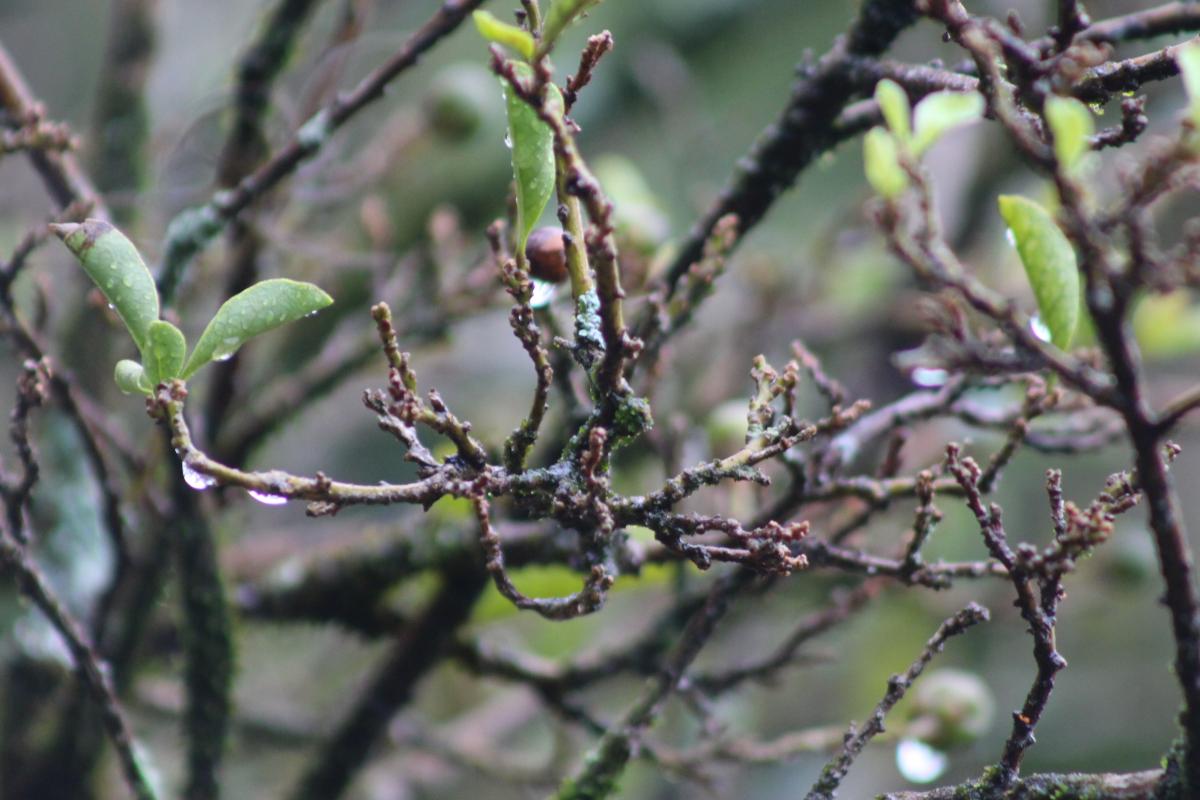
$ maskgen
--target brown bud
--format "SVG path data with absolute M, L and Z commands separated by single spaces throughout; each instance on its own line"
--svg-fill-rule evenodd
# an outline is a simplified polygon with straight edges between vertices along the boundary
M 568 275 L 562 229 L 554 226 L 547 226 L 533 230 L 528 237 L 525 250 L 532 276 L 546 282 L 558 284 L 566 280 Z

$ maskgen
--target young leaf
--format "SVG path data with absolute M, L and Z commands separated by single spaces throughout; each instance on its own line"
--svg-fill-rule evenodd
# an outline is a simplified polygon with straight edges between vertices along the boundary
M 911 133 L 911 110 L 907 94 L 899 84 L 889 79 L 882 79 L 876 85 L 874 96 L 889 129 L 898 142 L 907 142 Z
M 1017 250 L 1035 295 L 1042 320 L 1050 331 L 1053 344 L 1062 349 L 1069 347 L 1078 323 L 1080 308 L 1080 285 L 1075 253 L 1070 243 L 1047 211 L 1035 202 L 1021 196 L 1005 195 L 998 198 L 1000 212 L 1013 235 Z
M 1179 47 L 1175 52 L 1175 56 L 1189 99 L 1189 114 L 1194 125 L 1200 129 L 1200 43 L 1194 40 Z
M 984 110 L 983 96 L 975 92 L 957 92 L 943 91 L 928 95 L 919 101 L 914 111 L 914 133 L 912 147 L 915 155 L 919 155 L 951 129 L 976 121 L 981 117 Z
M 211 360 L 226 360 L 248 339 L 286 323 L 312 314 L 334 302 L 331 297 L 315 285 L 286 279 L 271 279 L 254 285 L 227 300 L 219 309 L 204 331 L 178 376 L 186 379 Z
M 532 60 L 535 54 L 536 45 L 532 35 L 527 31 L 512 24 L 501 21 L 488 11 L 476 10 L 472 16 L 478 31 L 487 40 L 515 50 L 527 60 Z
M 84 270 L 100 289 L 126 326 L 140 350 L 144 350 L 148 329 L 159 316 L 159 298 L 153 278 L 133 243 L 109 223 L 98 219 L 87 219 L 82 224 L 72 223 L 57 224 L 50 226 L 79 260 Z
M 505 84 L 511 154 L 516 189 L 517 211 L 517 248 L 523 252 L 528 236 L 554 192 L 556 172 L 552 129 L 539 118 L 536 111 Z M 548 85 L 551 96 L 548 102 L 554 107 L 561 109 L 562 104 L 560 91 L 552 84 Z M 531 77 L 533 71 L 527 64 L 514 64 L 518 76 L 525 80 Z
M 1092 113 L 1084 103 L 1072 97 L 1052 96 L 1045 101 L 1044 114 L 1053 135 L 1053 145 L 1056 158 L 1065 170 L 1071 171 L 1089 150 L 1090 146 L 1089 139 L 1094 131 L 1094 119 Z
M 184 363 L 186 352 L 186 341 L 183 333 L 169 322 L 158 320 L 150 325 L 147 338 L 147 346 L 143 352 L 143 358 L 145 365 L 146 378 L 152 387 L 160 383 L 178 377 Z
M 864 136 L 864 168 L 867 179 L 876 192 L 888 200 L 898 196 L 908 186 L 908 177 L 899 161 L 899 153 L 895 137 L 882 127 L 875 127 Z
M 129 359 L 122 359 L 117 362 L 114 372 L 114 380 L 122 392 L 126 394 L 139 394 L 151 395 L 154 388 L 145 375 L 142 365 Z
M 597 4 L 601 0 L 553 0 L 545 18 L 543 25 L 540 50 L 543 54 L 549 51 L 562 31 L 575 19 L 589 8 Z

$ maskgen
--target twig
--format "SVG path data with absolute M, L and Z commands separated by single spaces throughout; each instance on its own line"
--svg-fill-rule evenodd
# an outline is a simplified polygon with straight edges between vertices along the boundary
M 367 761 L 396 711 L 409 700 L 418 682 L 441 660 L 450 639 L 467 618 L 486 584 L 486 573 L 475 565 L 461 565 L 442 574 L 442 586 L 418 619 L 401 631 L 345 719 L 317 755 L 290 796 L 294 800 L 334 800 L 346 790 L 352 778 Z
M 607 30 L 597 34 L 590 36 L 584 49 L 581 53 L 579 65 L 574 75 L 568 78 L 563 92 L 564 112 L 569 114 L 578 97 L 578 93 L 590 82 L 594 69 L 603 56 L 612 51 L 614 45 L 611 33 Z
M 1017 781 L 1003 797 L 1013 800 L 1039 800 L 1057 794 L 1061 797 L 1093 797 L 1099 800 L 1144 800 L 1155 795 L 1163 780 L 1164 770 L 1149 770 L 1135 773 L 1055 774 L 1032 775 Z M 887 793 L 880 796 L 880 800 L 960 800 L 966 792 L 983 788 L 974 782 L 924 791 L 907 791 Z
M 103 201 L 78 164 L 73 154 L 69 152 L 52 152 L 41 149 L 29 149 L 26 154 L 53 198 L 63 210 L 77 201 L 88 204 L 91 216 L 107 220 L 108 213 Z M 0 106 L 14 119 L 26 119 L 35 114 L 41 105 L 30 90 L 16 65 L 5 48 L 0 43 Z
M 687 669 L 711 636 L 716 625 L 725 614 L 733 597 L 750 583 L 750 572 L 740 571 L 720 580 L 713 587 L 704 605 L 690 620 L 672 654 L 659 675 L 651 679 L 621 721 L 608 730 L 584 761 L 584 766 L 576 777 L 564 781 L 555 796 L 559 800 L 602 800 L 615 792 L 617 780 L 634 754 L 644 730 L 658 717 L 667 698 L 679 686 Z
M 105 61 L 98 73 L 102 76 L 96 99 L 94 126 L 96 146 L 91 166 L 98 190 L 108 197 L 119 198 L 115 211 L 116 221 L 123 224 L 132 219 L 136 207 L 133 201 L 142 187 L 148 162 L 145 150 L 149 139 L 149 115 L 145 100 L 145 88 L 155 44 L 155 15 L 157 4 L 154 0 L 121 0 L 112 4 Z
M 852 26 L 815 65 L 804 69 L 788 103 L 777 120 L 765 130 L 721 193 L 718 199 L 692 228 L 669 267 L 665 277 L 668 294 L 698 259 L 718 220 L 730 213 L 737 214 L 741 238 L 757 224 L 780 194 L 792 185 L 799 173 L 838 141 L 831 133 L 835 121 L 855 89 L 849 79 L 850 62 L 858 56 L 877 56 L 886 50 L 897 35 L 917 20 L 915 8 L 909 0 L 867 0 Z
M 157 796 L 146 774 L 143 762 L 106 668 L 88 641 L 82 628 L 57 598 L 36 566 L 19 545 L 6 533 L 0 533 L 0 560 L 6 569 L 14 572 L 21 590 L 47 618 L 66 643 L 81 678 L 101 714 L 102 722 L 118 756 L 124 778 L 133 794 L 140 800 L 154 800 Z
M 260 167 L 230 190 L 219 192 L 204 205 L 184 212 L 176 217 L 169 226 L 157 278 L 163 304 L 170 304 L 189 263 L 230 221 L 293 172 L 300 164 L 314 156 L 334 132 L 369 104 L 383 97 L 387 86 L 418 61 L 420 56 L 457 28 L 460 22 L 487 0 L 445 0 L 441 8 L 401 46 L 393 56 L 360 81 L 353 89 L 338 96 L 297 130 L 290 142 Z
M 241 58 L 238 69 L 233 120 L 218 161 L 217 184 L 226 188 L 234 186 L 259 166 L 269 147 L 262 123 L 270 101 L 273 84 L 293 51 L 295 43 L 320 0 L 279 0 L 253 44 Z M 250 286 L 257 276 L 261 243 L 252 223 L 244 219 L 231 226 L 229 235 L 230 267 L 225 281 L 224 296 L 230 297 Z M 210 440 L 215 440 L 229 408 L 235 401 L 236 377 L 244 356 L 241 348 L 230 359 L 215 365 L 204 416 L 205 430 Z
M 865 724 L 860 729 L 853 726 L 848 731 L 840 754 L 825 766 L 820 777 L 806 796 L 806 800 L 831 800 L 836 796 L 838 788 L 855 760 L 872 738 L 884 730 L 884 717 L 904 695 L 936 654 L 940 653 L 948 639 L 964 632 L 971 627 L 990 618 L 988 610 L 974 603 L 970 603 L 955 615 L 944 621 L 927 643 L 921 653 L 904 674 L 891 676 L 887 691 Z

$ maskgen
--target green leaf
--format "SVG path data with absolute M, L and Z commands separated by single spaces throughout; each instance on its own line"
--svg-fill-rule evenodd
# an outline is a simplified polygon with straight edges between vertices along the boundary
M 515 25 L 501 21 L 488 11 L 476 10 L 472 16 L 478 31 L 487 40 L 515 50 L 527 60 L 532 60 L 535 53 L 536 45 L 531 33 Z
M 71 223 L 51 225 L 54 231 L 77 257 L 85 271 L 99 288 L 126 326 L 140 350 L 144 350 L 148 329 L 159 316 L 159 299 L 154 280 L 136 248 L 125 235 L 104 220 L 88 219 L 81 224 Z
M 1070 243 L 1048 212 L 1035 202 L 1020 196 L 1007 195 L 998 197 L 999 211 L 1013 234 L 1017 250 L 1037 300 L 1041 318 L 1050 331 L 1052 343 L 1062 349 L 1069 347 L 1079 320 L 1080 306 L 1080 284 L 1075 253 Z
M 543 24 L 540 52 L 544 54 L 550 50 L 563 30 L 580 15 L 593 6 L 598 4 L 601 0 L 553 0 Z
M 1078 165 L 1081 159 L 1090 149 L 1090 138 L 1094 131 L 1094 119 L 1092 113 L 1084 103 L 1072 97 L 1052 96 L 1045 101 L 1044 114 L 1052 133 L 1055 156 L 1064 169 L 1070 171 Z
M 202 334 L 180 374 L 185 380 L 210 361 L 228 359 L 248 339 L 286 323 L 315 313 L 333 302 L 330 296 L 313 284 L 284 279 L 272 279 L 255 284 L 226 301 L 219 309 Z
M 899 162 L 899 151 L 894 137 L 882 127 L 875 127 L 867 133 L 864 139 L 864 168 L 867 179 L 876 192 L 885 198 L 892 199 L 898 196 L 908 186 L 908 176 Z
M 911 109 L 907 94 L 899 84 L 889 79 L 882 79 L 876 85 L 874 95 L 888 128 L 899 143 L 907 142 L 911 134 Z
M 1194 125 L 1200 129 L 1200 43 L 1194 40 L 1179 47 L 1175 52 L 1175 56 L 1189 99 L 1189 114 Z
M 555 162 L 553 132 L 532 107 L 517 95 L 509 85 L 505 84 L 511 154 L 516 189 L 517 211 L 517 249 L 523 252 L 529 234 L 555 191 Z M 560 110 L 562 106 L 561 93 L 552 83 L 547 87 L 551 94 L 548 103 Z M 532 70 L 528 65 L 516 63 L 516 73 L 523 81 L 532 77 Z
M 968 124 L 980 119 L 984 110 L 984 99 L 979 93 L 942 91 L 930 94 L 919 101 L 914 111 L 914 135 L 912 145 L 914 154 L 919 155 L 952 128 Z
M 148 380 L 141 364 L 129 359 L 122 359 L 117 362 L 114 372 L 114 380 L 122 392 L 126 394 L 143 394 L 149 396 L 153 391 L 153 386 Z
M 146 347 L 143 356 L 147 381 L 153 386 L 178 377 L 183 366 L 187 349 L 185 337 L 181 331 L 169 322 L 157 320 L 149 328 Z

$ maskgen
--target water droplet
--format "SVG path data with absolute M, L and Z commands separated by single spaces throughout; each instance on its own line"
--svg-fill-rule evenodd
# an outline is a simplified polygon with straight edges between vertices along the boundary
M 251 498 L 262 504 L 274 506 L 282 505 L 288 503 L 288 498 L 278 495 L 262 492 L 255 490 L 249 490 L 248 493 Z
M 913 369 L 910 376 L 912 381 L 916 384 L 923 387 L 934 388 L 943 386 L 948 378 L 948 372 L 942 369 L 923 367 L 918 367 Z
M 900 741 L 896 750 L 896 762 L 898 770 L 906 780 L 916 783 L 929 783 L 940 777 L 945 771 L 948 765 L 948 759 L 945 754 L 916 739 L 906 738 Z
M 512 149 L 513 144 L 512 143 L 511 135 L 507 133 L 504 138 L 504 143 L 507 149 Z
M 122 281 L 123 285 L 127 288 L 132 288 L 133 284 L 132 277 L 126 276 Z
M 1051 342 L 1051 332 L 1047 325 L 1042 320 L 1039 315 L 1034 315 L 1030 321 L 1030 329 L 1036 337 L 1045 342 Z
M 111 303 L 108 304 L 108 309 L 111 311 L 116 311 L 115 306 Z
M 532 281 L 533 289 L 530 302 L 531 307 L 536 308 L 541 308 L 549 305 L 556 293 L 557 286 L 558 285 L 535 278 Z
M 184 480 L 187 485 L 193 489 L 199 491 L 203 491 L 212 487 L 217 483 L 216 479 L 206 474 L 199 472 L 184 461 L 181 466 Z
M 236 351 L 241 342 L 237 337 L 226 337 L 215 349 L 213 355 L 213 360 L 222 362 L 229 360 Z
M 1015 235 L 1011 228 L 1006 228 L 1005 233 L 1005 237 L 1010 246 L 1015 248 L 1017 244 Z

